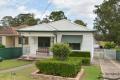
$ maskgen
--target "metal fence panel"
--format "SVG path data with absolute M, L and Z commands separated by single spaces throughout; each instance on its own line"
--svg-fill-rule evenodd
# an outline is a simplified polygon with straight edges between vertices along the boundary
M 19 48 L 1 48 L 0 51 L 0 57 L 4 58 L 5 59 L 10 59 L 17 58 L 21 56 L 22 56 L 22 48 L 18 47 Z
M 95 49 L 94 57 L 98 58 L 107 59 L 115 59 L 116 61 L 116 50 L 114 49 Z

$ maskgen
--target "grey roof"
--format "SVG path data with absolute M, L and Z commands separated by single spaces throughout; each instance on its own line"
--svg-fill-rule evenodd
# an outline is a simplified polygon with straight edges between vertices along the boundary
M 56 22 L 45 23 L 33 26 L 31 26 L 19 29 L 18 31 L 23 31 L 21 32 L 28 31 L 26 32 L 33 31 L 31 32 L 38 31 L 95 31 L 87 28 L 87 27 L 73 23 L 71 21 L 63 19 L 64 20 L 54 21 Z

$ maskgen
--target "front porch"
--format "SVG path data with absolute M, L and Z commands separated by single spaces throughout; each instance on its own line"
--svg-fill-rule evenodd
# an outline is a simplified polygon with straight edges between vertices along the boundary
M 23 43 L 23 55 L 29 55 L 39 57 L 47 57 L 52 55 L 49 49 L 54 43 L 54 37 L 52 36 L 43 36 L 45 37 L 41 36 L 30 36 L 28 37 L 29 39 L 29 46 L 25 46 Z

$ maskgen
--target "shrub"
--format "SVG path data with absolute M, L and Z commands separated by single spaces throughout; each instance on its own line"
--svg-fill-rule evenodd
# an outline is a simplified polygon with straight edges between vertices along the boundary
M 70 45 L 64 44 L 58 44 L 58 43 L 54 45 L 53 46 L 51 49 L 51 50 L 53 53 L 53 57 L 56 59 L 60 60 L 64 60 L 68 58 L 69 54 L 71 51 L 71 50 L 69 46 Z
M 1 44 L 0 43 L 0 48 L 5 48 L 5 46 Z
M 116 46 L 116 44 L 112 42 L 109 42 L 105 43 L 105 44 L 104 48 L 109 49 L 117 47 Z
M 63 61 L 52 59 L 45 60 L 39 61 L 36 62 L 36 65 L 39 70 L 39 72 L 45 74 L 58 76 L 67 77 L 75 77 L 80 70 L 81 68 L 81 59 L 79 58 L 68 58 L 67 60 Z
M 69 56 L 72 57 L 85 57 L 90 58 L 91 56 L 90 57 L 90 52 L 84 52 L 76 51 L 72 51 Z
M 82 58 L 82 65 L 90 65 L 90 58 Z
M 82 59 L 82 64 L 85 65 L 89 65 L 91 60 L 90 52 L 84 52 L 76 51 L 72 51 L 69 56 L 72 57 L 81 57 Z

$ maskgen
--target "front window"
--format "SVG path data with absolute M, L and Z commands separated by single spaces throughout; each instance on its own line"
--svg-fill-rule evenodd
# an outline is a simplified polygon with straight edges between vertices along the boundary
M 81 45 L 83 37 L 82 35 L 62 35 L 62 41 L 61 39 L 62 43 L 68 43 L 70 47 L 74 50 L 80 50 L 81 49 Z
M 80 45 L 81 47 L 80 43 L 69 43 L 69 46 L 74 50 L 80 50 Z

